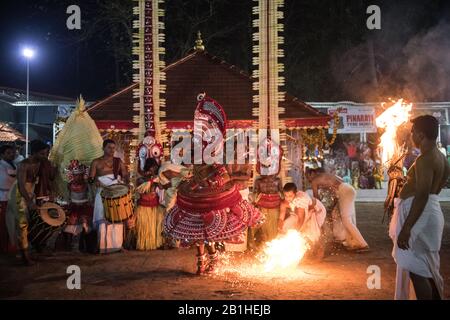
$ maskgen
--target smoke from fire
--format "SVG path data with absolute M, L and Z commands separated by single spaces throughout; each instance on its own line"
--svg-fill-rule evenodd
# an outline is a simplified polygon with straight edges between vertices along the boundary
M 443 18 L 434 22 L 424 21 L 426 14 L 426 3 L 422 12 L 416 8 L 408 12 L 408 4 L 402 6 L 381 7 L 382 29 L 372 32 L 358 44 L 349 48 L 348 44 L 344 44 L 332 54 L 331 63 L 333 76 L 340 85 L 346 96 L 356 101 L 367 102 L 385 101 L 389 97 L 402 97 L 410 101 L 448 101 L 450 97 L 450 24 Z

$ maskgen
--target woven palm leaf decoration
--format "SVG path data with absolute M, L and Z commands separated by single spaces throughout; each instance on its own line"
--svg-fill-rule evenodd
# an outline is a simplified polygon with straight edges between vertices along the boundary
M 64 198 L 67 198 L 67 184 L 68 180 L 66 175 L 65 168 L 70 164 L 72 160 L 77 160 L 82 164 L 86 166 L 90 166 L 91 162 L 95 159 L 103 155 L 102 145 L 103 140 L 97 127 L 94 121 L 86 111 L 84 98 L 80 97 L 77 101 L 76 107 L 67 120 L 64 126 L 58 135 L 50 154 L 49 160 L 58 166 L 58 174 L 56 180 L 56 186 L 58 194 Z

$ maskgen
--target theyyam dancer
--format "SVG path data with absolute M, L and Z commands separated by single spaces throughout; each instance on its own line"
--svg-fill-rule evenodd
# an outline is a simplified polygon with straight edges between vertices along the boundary
M 201 93 L 198 98 L 198 103 L 194 116 L 194 127 L 199 128 L 193 132 L 195 141 L 201 147 L 202 153 L 201 159 L 195 159 L 192 177 L 180 183 L 175 206 L 168 212 L 165 218 L 164 229 L 168 236 L 182 241 L 182 244 L 197 244 L 197 274 L 202 274 L 214 271 L 216 265 L 218 261 L 218 253 L 215 248 L 215 242 L 227 241 L 241 243 L 248 227 L 256 224 L 260 218 L 260 212 L 245 200 L 243 200 L 238 188 L 234 183 L 223 164 L 206 164 L 203 158 L 203 152 L 209 144 L 203 138 L 203 134 L 215 132 L 214 139 L 221 139 L 213 151 L 215 156 L 223 147 L 223 138 L 227 124 L 225 112 L 217 102 Z M 206 257 L 205 245 L 208 253 Z

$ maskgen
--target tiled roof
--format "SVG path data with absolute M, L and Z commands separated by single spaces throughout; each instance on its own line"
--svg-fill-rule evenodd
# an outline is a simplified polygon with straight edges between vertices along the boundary
M 7 124 L 3 122 L 0 122 L 0 142 L 8 142 L 25 141 L 25 137 L 19 132 L 16 130 L 12 128 Z
M 254 92 L 252 88 L 252 78 L 237 67 L 226 62 L 204 51 L 196 51 L 165 68 L 167 89 L 164 96 L 166 100 L 166 116 L 165 121 L 170 122 L 192 121 L 198 93 L 205 91 L 208 95 L 218 101 L 223 107 L 229 120 L 258 120 L 252 114 Z M 132 122 L 133 116 L 137 114 L 132 107 L 134 102 L 132 94 L 133 88 L 137 88 L 137 84 L 133 84 L 109 97 L 93 105 L 88 111 L 96 122 L 121 121 Z M 280 119 L 289 120 L 292 124 L 295 119 L 300 126 L 321 126 L 326 126 L 329 120 L 328 116 L 290 95 L 286 94 L 285 102 L 280 102 L 280 106 L 285 108 L 286 112 L 280 115 Z

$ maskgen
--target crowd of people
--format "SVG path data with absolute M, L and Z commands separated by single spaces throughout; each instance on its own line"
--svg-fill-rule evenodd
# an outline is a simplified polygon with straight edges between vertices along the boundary
M 351 140 L 348 142 L 344 142 L 340 148 L 330 148 L 328 152 L 323 157 L 324 167 L 327 171 L 340 177 L 347 183 L 352 185 L 356 189 L 381 189 L 384 178 L 382 165 L 380 157 L 376 149 L 370 148 L 367 143 Z
M 346 183 L 350 184 L 356 189 L 380 189 L 385 188 L 383 182 L 387 182 L 388 178 L 385 171 L 378 149 L 370 147 L 368 143 L 364 142 L 359 142 L 351 139 L 347 142 L 344 142 L 337 147 L 331 148 L 324 153 L 323 160 L 323 166 L 327 172 L 334 174 L 342 178 Z M 411 145 L 407 152 L 403 162 L 403 175 L 405 175 L 420 153 L 419 148 Z M 441 142 L 437 142 L 437 146 L 440 152 L 450 161 L 450 153 L 443 146 Z M 450 187 L 450 179 L 448 184 Z M 450 151 L 450 146 L 447 147 Z

